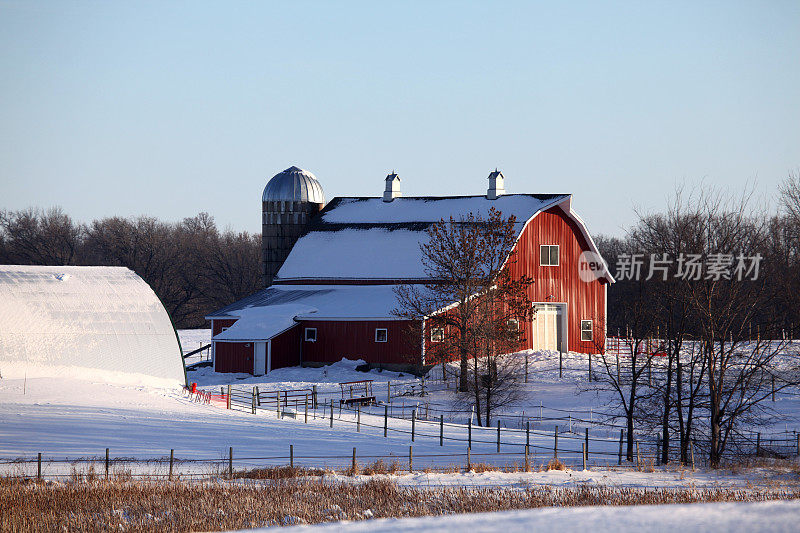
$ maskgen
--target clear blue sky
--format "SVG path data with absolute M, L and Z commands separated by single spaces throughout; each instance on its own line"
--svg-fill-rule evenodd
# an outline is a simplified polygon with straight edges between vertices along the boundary
M 758 193 L 772 194 L 790 170 L 800 168 L 800 1 L 619 3 L 447 2 L 41 2 L 0 0 L 0 209 L 59 205 L 82 222 L 101 216 L 147 214 L 174 221 L 204 210 L 232 229 L 260 231 L 260 194 L 270 176 L 293 164 L 314 172 L 329 198 L 343 195 L 380 196 L 387 172 L 398 171 L 405 195 L 484 194 L 490 169 L 503 169 L 508 192 L 574 193 L 574 205 L 595 233 L 618 233 L 634 219 L 633 208 L 652 209 L 662 206 L 677 183 L 704 182 L 736 190 L 756 178 Z

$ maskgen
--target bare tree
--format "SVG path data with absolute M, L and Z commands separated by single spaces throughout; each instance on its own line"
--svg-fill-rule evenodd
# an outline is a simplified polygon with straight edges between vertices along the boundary
M 4 249 L 2 261 L 9 264 L 54 265 L 69 265 L 75 263 L 83 234 L 84 228 L 76 223 L 57 206 L 46 210 L 34 209 L 12 212 L 0 211 L 0 231 Z
M 431 351 L 426 353 L 426 360 L 441 362 L 457 357 L 460 363 L 459 390 L 464 393 L 470 392 L 469 359 L 484 354 L 488 343 L 490 352 L 498 340 L 487 334 L 487 327 L 494 328 L 509 311 L 518 314 L 519 299 L 531 281 L 527 279 L 512 279 L 506 266 L 514 261 L 512 252 L 515 241 L 515 218 L 504 219 L 499 211 L 491 209 L 487 219 L 470 214 L 457 219 L 441 220 L 427 229 L 427 241 L 420 245 L 423 267 L 430 282 L 424 285 L 403 285 L 396 290 L 399 306 L 394 312 L 399 316 L 416 320 L 426 320 L 428 327 L 426 334 L 432 337 Z M 491 307 L 490 299 L 505 307 L 489 316 L 486 310 Z

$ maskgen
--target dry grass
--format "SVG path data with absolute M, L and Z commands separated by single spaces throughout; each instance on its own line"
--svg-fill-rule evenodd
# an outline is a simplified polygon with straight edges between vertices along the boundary
M 327 472 L 324 470 L 316 468 L 305 468 L 285 466 L 278 466 L 276 467 L 267 467 L 241 471 L 234 471 L 233 477 L 237 479 L 275 480 L 286 479 L 293 479 L 303 477 L 315 477 L 324 476 Z
M 547 465 L 547 470 L 566 470 L 566 465 L 558 459 L 554 458 L 549 461 Z
M 386 463 L 380 459 L 373 463 L 364 467 L 362 471 L 363 475 L 390 474 L 395 474 L 403 469 L 398 461 L 394 461 L 391 463 Z
M 470 470 L 475 473 L 492 472 L 499 471 L 500 468 L 494 465 L 482 463 L 472 463 L 470 466 Z
M 557 488 L 535 487 L 523 491 L 498 488 L 459 488 L 423 489 L 400 487 L 391 481 L 374 479 L 362 484 L 338 484 L 309 479 L 282 478 L 264 482 L 236 484 L 218 483 L 83 481 L 76 483 L 38 483 L 28 480 L 5 478 L 0 481 L 1 532 L 73 530 L 168 531 L 217 530 L 375 518 L 419 516 L 534 508 L 547 506 L 624 505 L 734 501 L 757 501 L 800 497 L 800 491 L 697 490 L 643 489 L 599 487 Z

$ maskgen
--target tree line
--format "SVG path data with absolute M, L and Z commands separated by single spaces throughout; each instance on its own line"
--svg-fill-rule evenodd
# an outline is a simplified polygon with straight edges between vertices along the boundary
M 617 273 L 617 282 L 609 290 L 609 312 L 606 325 L 610 336 L 622 339 L 607 346 L 599 346 L 594 386 L 613 392 L 616 406 L 627 422 L 627 457 L 633 458 L 634 428 L 659 432 L 664 463 L 676 447 L 681 462 L 687 463 L 695 441 L 702 441 L 711 464 L 716 467 L 743 427 L 756 427 L 775 414 L 768 402 L 776 392 L 800 384 L 800 363 L 789 342 L 800 333 L 800 175 L 792 173 L 782 187 L 777 210 L 755 203 L 751 195 L 701 188 L 688 193 L 678 190 L 665 211 L 642 214 L 623 238 L 598 238 L 602 254 Z
M 152 217 L 142 216 L 129 218 L 107 217 L 85 224 L 76 222 L 59 207 L 44 210 L 36 209 L 0 212 L 0 264 L 41 265 L 91 265 L 128 267 L 144 279 L 160 298 L 178 328 L 207 327 L 204 315 L 251 294 L 263 286 L 260 268 L 261 236 L 219 229 L 209 213 L 202 213 L 175 223 L 163 222 Z

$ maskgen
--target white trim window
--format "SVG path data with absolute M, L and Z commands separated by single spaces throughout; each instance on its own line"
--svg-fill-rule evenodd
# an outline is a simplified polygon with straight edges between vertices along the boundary
M 384 328 L 375 328 L 375 343 L 383 343 L 388 342 L 388 329 Z
M 540 245 L 540 266 L 559 266 L 559 245 Z
M 581 320 L 580 325 L 581 341 L 586 341 L 588 342 L 593 340 L 593 324 L 592 320 Z
M 317 340 L 317 329 L 315 328 L 305 328 L 305 333 L 304 337 L 306 342 L 316 342 Z
M 444 341 L 444 328 L 438 327 L 431 329 L 431 342 L 437 343 Z

